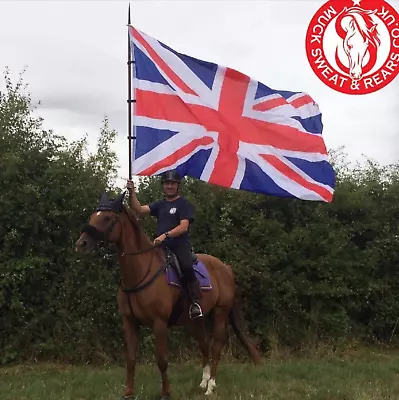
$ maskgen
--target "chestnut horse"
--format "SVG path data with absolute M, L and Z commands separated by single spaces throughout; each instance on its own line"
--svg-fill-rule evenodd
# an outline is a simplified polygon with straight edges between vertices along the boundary
M 118 311 L 122 314 L 123 329 L 127 355 L 127 370 L 124 399 L 133 399 L 135 392 L 135 369 L 140 325 L 150 327 L 155 337 L 156 357 L 162 380 L 161 399 L 169 399 L 171 390 L 168 379 L 167 342 L 168 327 L 172 325 L 182 326 L 189 325 L 196 340 L 199 344 L 202 355 L 203 372 L 200 387 L 206 390 L 206 395 L 211 395 L 216 384 L 216 371 L 227 334 L 229 320 L 237 336 L 255 364 L 261 364 L 261 356 L 255 347 L 249 342 L 239 321 L 237 303 L 235 296 L 235 282 L 231 267 L 225 264 L 217 258 L 206 254 L 197 254 L 197 259 L 202 262 L 209 274 L 211 290 L 202 290 L 200 303 L 205 317 L 209 313 L 212 318 L 212 362 L 210 366 L 210 339 L 206 331 L 204 318 L 189 320 L 188 309 L 189 304 L 184 292 L 179 285 L 169 285 L 166 272 L 170 267 L 165 257 L 165 251 L 151 241 L 142 228 L 135 213 L 123 204 L 125 191 L 114 200 L 109 200 L 105 192 L 101 197 L 99 206 L 89 219 L 76 243 L 76 251 L 87 254 L 100 242 L 115 243 L 118 251 L 118 259 L 120 266 L 120 286 L 118 290 Z

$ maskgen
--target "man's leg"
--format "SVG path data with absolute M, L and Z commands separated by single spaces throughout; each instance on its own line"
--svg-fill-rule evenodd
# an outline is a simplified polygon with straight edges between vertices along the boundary
M 182 269 L 183 277 L 183 284 L 187 290 L 189 296 L 192 304 L 191 304 L 189 312 L 191 320 L 202 316 L 202 311 L 199 302 L 201 294 L 200 290 L 200 286 L 195 274 L 193 267 L 193 262 L 191 249 L 191 245 L 178 245 L 172 249 L 179 261 Z

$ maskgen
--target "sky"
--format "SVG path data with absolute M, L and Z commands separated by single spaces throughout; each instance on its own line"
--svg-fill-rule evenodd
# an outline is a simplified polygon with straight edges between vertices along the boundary
M 275 89 L 308 92 L 319 105 L 323 116 L 323 136 L 329 151 L 344 145 L 351 161 L 364 160 L 363 155 L 385 164 L 399 162 L 399 76 L 384 89 L 368 95 L 354 96 L 339 93 L 324 85 L 313 72 L 306 57 L 305 36 L 309 22 L 324 0 L 263 0 L 253 1 L 225 0 L 171 1 L 130 0 L 132 25 L 180 52 L 201 59 L 234 68 Z M 119 133 L 114 148 L 119 160 L 119 184 L 128 178 L 127 103 L 127 17 L 128 1 L 42 1 L 4 1 L 0 2 L 0 67 L 2 71 L 8 66 L 14 79 L 27 67 L 24 77 L 35 102 L 40 100 L 41 104 L 36 113 L 44 118 L 44 127 L 71 140 L 76 140 L 87 134 L 91 148 L 95 147 L 103 118 L 107 115 L 111 127 Z M 390 0 L 389 4 L 399 11 L 399 0 Z

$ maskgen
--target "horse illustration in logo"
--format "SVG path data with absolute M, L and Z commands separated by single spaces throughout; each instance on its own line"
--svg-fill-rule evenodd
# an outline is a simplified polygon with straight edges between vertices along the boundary
M 354 80 L 359 80 L 373 68 L 377 60 L 378 50 L 381 42 L 377 28 L 378 24 L 375 23 L 372 16 L 378 11 L 365 10 L 359 7 L 355 7 L 347 8 L 346 6 L 338 16 L 335 24 L 336 32 L 343 41 L 343 48 L 349 60 L 349 67 L 346 67 L 341 61 L 338 54 L 338 46 L 335 53 L 335 59 L 338 66 L 342 71 L 346 73 Z M 367 53 L 369 58 L 365 65 L 362 64 L 366 61 Z

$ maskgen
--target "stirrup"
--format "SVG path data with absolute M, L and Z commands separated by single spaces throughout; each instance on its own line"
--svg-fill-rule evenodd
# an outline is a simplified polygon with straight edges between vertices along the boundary
M 197 302 L 195 302 L 190 305 L 189 312 L 190 319 L 195 319 L 203 316 L 202 310 L 200 306 Z M 195 307 L 196 306 L 198 309 L 200 314 L 193 316 L 193 307 Z

